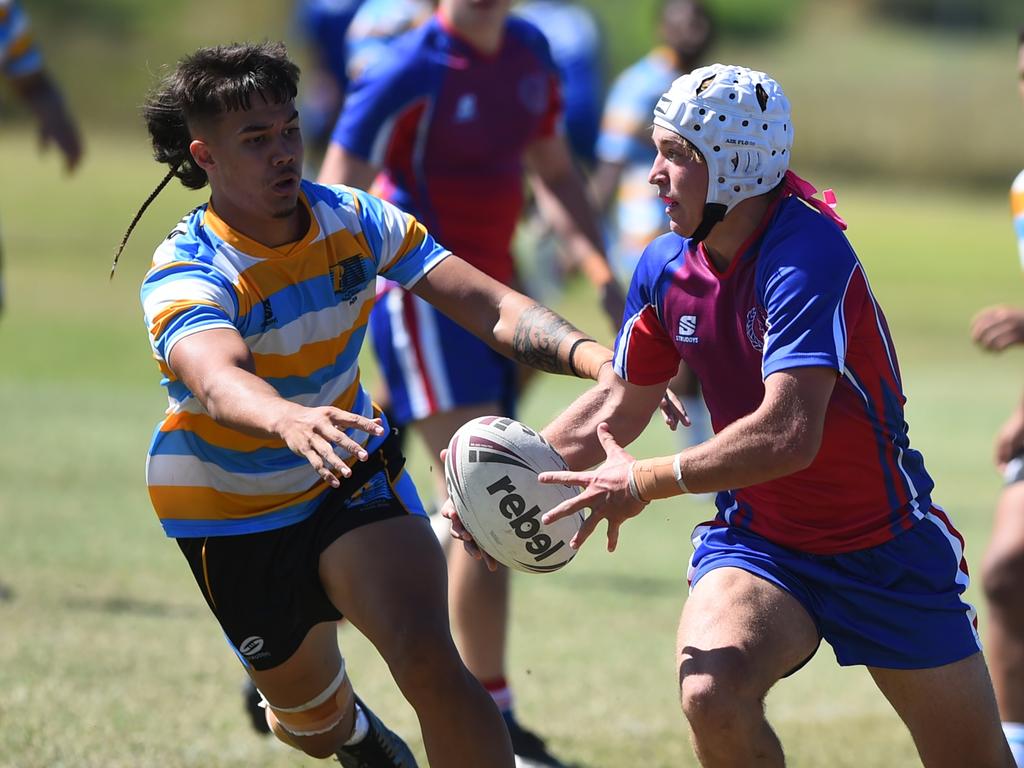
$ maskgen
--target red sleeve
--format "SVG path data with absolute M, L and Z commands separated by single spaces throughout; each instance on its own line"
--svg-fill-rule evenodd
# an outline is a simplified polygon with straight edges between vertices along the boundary
M 648 304 L 625 322 L 616 341 L 614 369 L 621 378 L 636 385 L 647 386 L 666 382 L 674 376 L 678 368 L 680 358 L 675 344 L 661 324 L 653 307 Z
M 547 138 L 556 134 L 562 117 L 563 107 L 563 100 L 559 78 L 555 72 L 548 75 L 548 109 L 541 119 L 538 129 L 537 138 Z

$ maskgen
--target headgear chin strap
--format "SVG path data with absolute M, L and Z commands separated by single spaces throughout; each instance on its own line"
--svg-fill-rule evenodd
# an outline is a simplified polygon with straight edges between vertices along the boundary
M 690 238 L 695 245 L 701 242 L 707 237 L 714 225 L 721 221 L 726 214 L 727 208 L 724 204 L 716 203 L 705 203 L 702 220 L 698 227 Z

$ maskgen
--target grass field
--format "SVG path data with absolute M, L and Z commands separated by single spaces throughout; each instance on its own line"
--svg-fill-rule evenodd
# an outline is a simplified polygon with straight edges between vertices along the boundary
M 240 671 L 173 543 L 164 538 L 144 494 L 143 465 L 148 438 L 164 407 L 137 303 L 137 287 L 153 247 L 183 212 L 203 198 L 170 188 L 144 217 L 113 284 L 106 281 L 111 253 L 133 213 L 161 175 L 139 138 L 92 139 L 82 174 L 62 182 L 53 157 L 37 159 L 30 136 L 15 135 L 0 142 L 0 167 L 9 183 L 0 188 L 8 306 L 0 324 L 0 580 L 12 593 L 0 603 L 0 767 L 297 766 L 316 762 L 250 734 L 239 706 Z M 912 437 L 938 480 L 937 496 L 966 533 L 976 571 L 999 484 L 989 462 L 991 438 L 1021 387 L 1020 355 L 984 356 L 969 345 L 967 320 L 983 304 L 1017 299 L 1019 287 L 1005 197 L 885 184 L 845 185 L 834 179 L 814 179 L 836 184 L 843 213 L 894 331 L 908 393 Z M 609 557 L 595 540 L 564 573 L 516 578 L 510 667 L 525 722 L 538 726 L 558 751 L 582 766 L 695 766 L 675 701 L 673 629 L 684 597 L 690 527 L 710 515 L 708 501 L 689 499 L 654 506 L 625 528 L 619 552 Z M 861 669 L 840 670 L 825 646 L 810 667 L 772 692 L 767 705 L 794 766 L 893 768 L 918 764 L 908 736 Z M 414 719 L 370 647 L 350 628 L 341 636 L 353 679 L 363 695 L 420 749 Z M 546 378 L 526 399 L 523 420 L 541 426 L 580 389 L 571 380 Z M 575 287 L 561 309 L 584 327 L 603 328 L 585 287 Z M 637 444 L 639 454 L 668 453 L 673 440 L 655 423 Z M 418 450 L 411 459 L 417 478 L 427 481 L 429 459 Z

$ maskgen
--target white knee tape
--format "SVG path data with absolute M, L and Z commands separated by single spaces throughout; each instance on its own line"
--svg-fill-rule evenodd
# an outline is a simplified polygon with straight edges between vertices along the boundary
M 293 736 L 312 736 L 327 732 L 336 727 L 346 714 L 344 707 L 345 701 L 339 701 L 338 692 L 346 678 L 346 667 L 343 659 L 341 667 L 333 680 L 325 690 L 313 699 L 301 705 L 293 707 L 280 707 L 272 704 L 264 697 L 264 704 L 272 710 L 281 726 Z

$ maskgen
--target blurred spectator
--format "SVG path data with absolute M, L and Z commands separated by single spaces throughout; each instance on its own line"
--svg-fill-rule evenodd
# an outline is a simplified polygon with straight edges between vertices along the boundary
M 296 9 L 296 20 L 299 31 L 311 49 L 312 71 L 306 75 L 306 93 L 301 106 L 303 133 L 310 147 L 322 152 L 341 108 L 348 85 L 348 53 L 346 42 L 348 29 L 364 0 L 299 0 Z
M 365 0 L 352 22 L 347 33 L 348 73 L 350 80 L 355 80 L 365 69 L 383 58 L 388 46 L 394 39 L 426 22 L 433 13 L 437 3 L 432 0 Z
M 621 73 L 613 82 L 605 105 L 597 147 L 598 164 L 593 177 L 593 190 L 599 209 L 608 212 L 612 240 L 609 257 L 620 280 L 628 283 L 645 246 L 669 229 L 664 206 L 648 178 L 656 153 L 650 134 L 652 112 L 660 97 L 676 78 L 699 66 L 713 38 L 713 25 L 708 11 L 699 0 L 663 0 L 658 10 L 657 33 L 658 44 L 644 57 Z M 677 433 L 686 444 L 704 442 L 711 434 L 710 421 L 695 378 L 682 362 L 678 373 L 669 387 L 680 399 L 691 421 L 691 428 Z
M 1004 485 L 996 510 L 992 534 L 983 564 L 982 582 L 989 605 L 987 655 L 1004 730 L 1018 766 L 1024 767 L 1024 481 L 1024 399 L 1018 403 L 996 437 L 994 456 L 996 465 L 1003 475 Z M 977 344 L 990 351 L 998 352 L 1024 341 L 1024 309 L 997 305 L 981 311 L 972 322 L 972 337 Z M 1024 171 L 1020 171 L 1011 187 L 1010 198 L 1013 221 L 1021 264 L 1024 269 Z M 1017 70 L 1020 95 L 1024 102 L 1024 27 L 1018 33 Z
M 597 139 L 603 92 L 603 35 L 594 14 L 582 3 L 569 0 L 526 0 L 515 7 L 514 12 L 540 29 L 548 41 L 553 59 L 561 75 L 564 107 L 564 121 L 567 138 L 574 155 L 590 168 L 595 160 L 594 148 Z
M 17 0 L 0 0 L 0 70 L 16 94 L 32 112 L 37 122 L 41 144 L 45 149 L 52 141 L 64 156 L 66 171 L 71 172 L 76 168 L 82 155 L 82 145 L 76 125 L 65 104 L 59 89 L 46 71 L 41 53 L 35 43 L 27 17 Z M 2 311 L 4 295 L 3 291 L 2 248 L 0 248 L 0 311 Z

